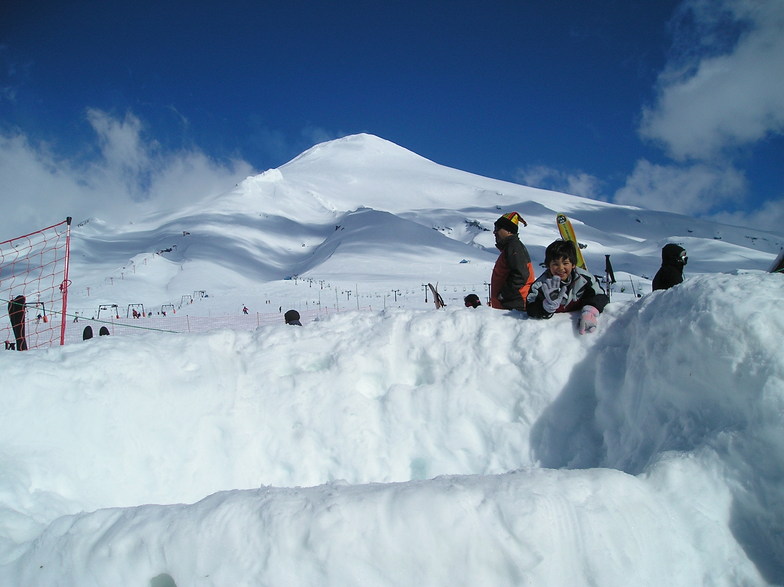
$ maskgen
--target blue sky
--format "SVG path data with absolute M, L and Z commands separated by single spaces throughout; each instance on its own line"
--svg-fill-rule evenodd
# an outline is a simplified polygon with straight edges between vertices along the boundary
M 22 215 L 35 223 L 60 208 L 76 216 L 164 198 L 170 203 L 193 197 L 195 190 L 222 192 L 242 177 L 281 165 L 317 142 L 359 132 L 376 134 L 442 164 L 491 177 L 612 201 L 781 231 L 784 212 L 784 3 L 780 0 L 563 0 L 379 2 L 229 1 L 222 3 L 4 0 L 0 12 L 0 191 L 21 201 Z

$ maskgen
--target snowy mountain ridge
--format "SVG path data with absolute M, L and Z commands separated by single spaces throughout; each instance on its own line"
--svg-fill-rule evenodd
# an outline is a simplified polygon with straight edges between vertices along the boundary
M 385 282 L 391 273 L 413 287 L 427 280 L 472 285 L 486 281 L 497 253 L 491 231 L 496 218 L 511 209 L 520 212 L 529 224 L 520 233 L 536 264 L 543 258 L 544 248 L 558 236 L 554 219 L 557 212 L 567 212 L 572 219 L 590 269 L 603 273 L 605 255 L 610 254 L 616 273 L 644 284 L 658 270 L 661 246 L 673 240 L 686 247 L 690 255 L 689 273 L 707 273 L 766 269 L 784 243 L 784 236 L 718 224 L 669 213 L 644 210 L 534 188 L 483 177 L 439 165 L 377 136 L 353 135 L 314 146 L 283 166 L 247 178 L 224 195 L 199 201 L 185 209 L 162 211 L 121 228 L 93 223 L 75 229 L 73 271 L 75 306 L 85 306 L 116 300 L 117 292 L 103 288 L 108 276 L 127 276 L 131 259 L 163 251 L 156 262 L 171 263 L 173 279 L 195 284 L 206 270 L 222 274 L 222 293 L 241 290 L 247 298 L 256 289 L 295 275 L 348 283 Z M 167 293 L 143 287 L 145 270 L 136 264 L 134 278 L 139 284 L 136 299 L 152 306 L 166 302 Z M 368 262 L 363 252 L 371 250 L 381 263 Z M 91 300 L 84 299 L 84 286 L 91 286 Z M 174 292 L 184 289 L 174 281 L 167 289 Z

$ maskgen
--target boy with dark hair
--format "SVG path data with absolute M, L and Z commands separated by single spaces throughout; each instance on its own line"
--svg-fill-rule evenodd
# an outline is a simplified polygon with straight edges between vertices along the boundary
M 298 311 L 292 309 L 287 311 L 284 315 L 284 320 L 287 325 L 295 325 L 302 326 L 300 319 L 300 315 Z
M 464 297 L 464 303 L 465 307 L 476 308 L 482 305 L 480 299 L 477 294 L 471 293 Z
M 525 309 L 527 295 L 534 279 L 534 273 L 529 254 L 526 248 L 518 237 L 518 230 L 520 221 L 526 226 L 525 220 L 516 212 L 511 212 L 501 216 L 494 224 L 494 234 L 496 242 L 496 247 L 500 252 L 493 269 L 491 278 L 490 307 L 498 309 L 512 309 L 521 311 Z
M 572 241 L 556 240 L 548 246 L 545 253 L 545 272 L 532 284 L 527 300 L 527 314 L 534 318 L 549 318 L 555 313 L 581 310 L 579 325 L 580 334 L 594 332 L 598 325 L 598 316 L 609 301 L 609 297 L 605 294 L 596 278 L 589 272 L 577 266 L 577 254 Z

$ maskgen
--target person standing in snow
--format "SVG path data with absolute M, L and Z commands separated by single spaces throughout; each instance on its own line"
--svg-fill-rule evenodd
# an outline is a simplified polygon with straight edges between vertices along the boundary
M 545 254 L 546 271 L 533 283 L 528 294 L 526 311 L 530 317 L 549 319 L 555 313 L 568 312 L 582 310 L 579 322 L 579 334 L 594 332 L 598 325 L 598 316 L 610 300 L 593 274 L 578 267 L 576 250 L 573 242 L 565 240 L 556 240 L 547 247 Z
M 518 234 L 519 223 L 527 224 L 517 212 L 511 212 L 501 216 L 494 224 L 494 234 L 497 248 L 501 250 L 492 272 L 490 294 L 490 307 L 498 309 L 512 309 L 521 311 L 525 309 L 528 292 L 534 280 L 534 272 L 528 251 L 519 239 Z
M 652 284 L 653 291 L 666 289 L 683 282 L 683 269 L 686 264 L 688 259 L 686 250 L 678 245 L 673 243 L 669 243 L 662 248 L 662 265 L 654 277 Z

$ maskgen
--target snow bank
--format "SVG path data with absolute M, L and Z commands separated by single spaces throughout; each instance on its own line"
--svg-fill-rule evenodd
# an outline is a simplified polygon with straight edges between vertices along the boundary
M 633 303 L 613 303 L 606 309 L 598 336 L 577 336 L 574 315 L 540 322 L 486 308 L 341 314 L 303 327 L 265 326 L 251 333 L 222 331 L 190 336 L 153 334 L 127 339 L 115 336 L 42 352 L 0 353 L 0 368 L 9 384 L 0 393 L 0 583 L 22 585 L 339 585 L 379 584 L 760 585 L 784 580 L 782 476 L 784 361 L 780 348 L 782 290 L 780 275 L 703 276 Z

